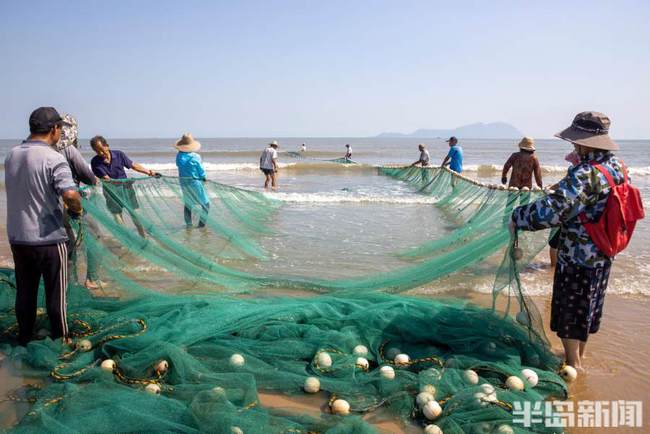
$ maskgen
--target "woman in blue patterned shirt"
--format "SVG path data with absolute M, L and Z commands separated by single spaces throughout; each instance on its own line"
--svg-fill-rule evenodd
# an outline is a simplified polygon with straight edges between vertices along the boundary
M 605 256 L 594 244 L 581 221 L 581 213 L 590 221 L 596 221 L 604 211 L 610 189 L 607 179 L 601 172 L 593 167 L 592 162 L 602 165 L 610 172 L 616 184 L 623 183 L 624 177 L 622 164 L 611 152 L 620 148 L 608 135 L 610 120 L 604 114 L 596 112 L 582 112 L 575 116 L 572 125 L 555 136 L 573 143 L 576 152 L 580 157 L 580 162 L 568 170 L 567 176 L 560 181 L 553 192 L 527 205 L 516 208 L 512 215 L 511 230 L 521 229 L 531 231 L 559 226 L 558 262 L 555 270 L 551 314 L 551 328 L 561 339 L 564 347 L 566 362 L 579 370 L 583 370 L 582 362 L 589 334 L 598 332 L 611 265 L 613 258 Z

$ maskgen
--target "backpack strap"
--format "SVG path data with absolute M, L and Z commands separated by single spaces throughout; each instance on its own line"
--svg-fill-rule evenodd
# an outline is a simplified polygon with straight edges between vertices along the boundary
M 602 173 L 605 177 L 611 189 L 613 189 L 616 185 L 610 172 L 604 167 L 600 164 L 593 162 L 592 161 L 592 166 Z
M 600 164 L 594 161 L 590 161 L 590 164 L 604 175 L 611 189 L 613 189 L 616 185 L 610 171 Z M 628 184 L 628 175 L 627 170 L 622 160 L 620 160 L 624 179 L 622 184 Z
M 616 185 L 612 176 L 608 169 L 603 166 L 595 161 L 593 160 L 589 162 L 591 166 L 595 168 L 604 175 L 609 185 L 610 189 L 610 193 L 616 195 L 615 189 Z M 582 224 L 589 222 L 585 212 L 583 211 L 578 216 Z M 621 164 L 624 175 L 624 183 L 627 183 L 628 180 L 627 175 L 627 171 L 621 159 Z M 619 206 L 623 206 L 622 205 L 619 201 Z M 623 212 L 621 207 L 621 213 Z

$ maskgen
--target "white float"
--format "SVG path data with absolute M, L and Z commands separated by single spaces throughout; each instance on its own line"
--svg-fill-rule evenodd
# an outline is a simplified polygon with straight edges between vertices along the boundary
M 422 408 L 422 411 L 425 417 L 429 420 L 434 420 L 438 418 L 442 412 L 442 408 L 436 400 L 427 402 Z
M 495 388 L 491 384 L 485 383 L 486 384 L 482 384 L 480 387 L 481 392 L 487 395 L 494 394 L 495 392 Z
M 237 367 L 242 367 L 245 363 L 245 359 L 241 354 L 235 353 L 230 357 L 229 362 L 232 366 Z
M 102 361 L 101 366 L 100 364 L 101 369 L 107 372 L 113 372 L 116 366 L 116 364 L 114 360 L 110 359 L 105 359 L 107 360 Z
M 514 434 L 514 431 L 512 427 L 508 425 L 504 424 L 497 426 L 496 433 L 499 434 Z
M 399 366 L 408 365 L 410 361 L 410 357 L 406 354 L 402 353 L 397 355 L 396 355 L 394 359 L 394 363 Z
M 332 359 L 328 352 L 319 352 L 317 355 L 316 359 L 317 363 L 318 366 L 324 368 L 328 368 L 332 366 Z
M 346 400 L 340 399 L 336 399 L 331 405 L 331 409 L 333 414 L 339 415 L 343 415 L 344 416 L 349 414 L 350 410 L 350 405 Z
M 316 393 L 320 391 L 320 381 L 318 378 L 314 377 L 308 377 L 307 379 L 306 377 L 303 387 L 304 391 L 308 393 L 312 394 Z
M 362 345 L 356 345 L 358 346 L 354 347 L 353 352 L 354 355 L 360 357 L 366 357 L 368 354 L 368 349 L 366 346 Z
M 150 384 L 149 384 L 145 387 L 145 391 L 151 394 L 155 394 L 158 395 L 161 393 L 161 389 L 159 385 L 152 383 Z
M 523 391 L 525 386 L 523 381 L 519 377 L 515 376 L 509 376 L 506 381 L 506 385 L 510 390 L 517 391 Z
M 522 369 L 521 374 L 527 381 L 531 387 L 535 387 L 538 383 L 539 379 L 537 373 L 531 369 Z
M 443 432 L 441 428 L 434 424 L 430 424 L 425 427 L 424 432 L 426 434 L 443 434 Z
M 356 360 L 355 365 L 365 370 L 368 370 L 369 366 L 369 362 L 366 358 L 362 357 L 358 357 Z
M 155 370 L 158 374 L 162 375 L 162 374 L 166 373 L 169 368 L 169 363 L 165 360 L 163 359 L 158 362 L 155 366 Z
M 224 388 L 219 386 L 214 386 L 210 391 L 213 395 L 218 396 L 225 396 L 226 394 L 226 392 Z
M 475 385 L 478 384 L 479 380 L 479 376 L 478 375 L 474 370 L 468 369 L 469 370 L 465 370 L 463 375 L 466 382 L 471 385 Z
M 395 373 L 394 369 L 390 366 L 382 366 L 380 369 L 380 374 L 383 378 L 391 380 L 395 378 Z
M 576 369 L 569 365 L 565 365 L 560 371 L 560 376 L 568 383 L 570 383 L 576 380 L 578 375 Z
M 92 342 L 86 339 L 82 340 L 77 342 L 76 346 L 77 350 L 81 351 L 86 352 L 90 351 L 92 348 Z

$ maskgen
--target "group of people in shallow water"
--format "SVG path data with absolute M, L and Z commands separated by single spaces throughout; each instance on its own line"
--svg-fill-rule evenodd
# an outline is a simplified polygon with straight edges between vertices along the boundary
M 95 153 L 89 168 L 78 150 L 77 121 L 70 115 L 61 116 L 53 107 L 40 107 L 32 113 L 29 120 L 30 136 L 10 150 L 5 160 L 5 184 L 7 199 L 7 230 L 15 265 L 16 287 L 16 312 L 20 344 L 25 345 L 33 338 L 39 282 L 43 278 L 52 339 L 67 339 L 66 292 L 68 277 L 68 245 L 73 235 L 68 221 L 84 219 L 79 184 L 95 185 L 103 181 L 106 206 L 117 222 L 123 223 L 123 210 L 129 213 L 140 235 L 146 237 L 145 231 L 135 212 L 139 206 L 133 185 L 128 179 L 125 169 L 130 169 L 151 177 L 160 175 L 129 158 L 124 152 L 111 149 L 105 137 L 95 136 L 89 141 Z M 588 337 L 599 330 L 612 259 L 594 241 L 585 223 L 597 221 L 606 210 L 611 191 L 629 182 L 622 162 L 612 153 L 620 148 L 608 135 L 611 120 L 600 112 L 583 112 L 574 117 L 572 124 L 556 136 L 573 144 L 574 150 L 567 158 L 572 164 L 566 176 L 546 194 L 532 202 L 514 209 L 509 224 L 511 232 L 557 228 L 555 243 L 558 250 L 553 286 L 551 328 L 562 339 L 567 363 L 580 370 Z M 186 133 L 174 145 L 178 152 L 176 160 L 184 202 L 184 220 L 188 228 L 192 226 L 192 210 L 199 207 L 198 227 L 205 226 L 210 203 L 203 184 L 207 177 L 199 153 L 202 144 Z M 519 152 L 513 153 L 504 166 L 501 181 L 510 185 L 516 187 L 531 187 L 533 176 L 538 187 L 542 187 L 542 177 L 532 138 L 523 138 L 519 144 Z M 265 177 L 265 187 L 276 188 L 278 142 L 273 140 L 260 156 L 260 168 Z M 463 170 L 463 152 L 456 137 L 450 137 L 448 153 L 441 164 L 460 174 Z M 86 286 L 91 289 L 98 287 L 97 261 L 88 251 Z M 430 156 L 425 145 L 420 144 L 420 158 L 412 166 L 430 166 Z M 352 159 L 352 148 L 347 145 L 345 158 Z M 88 220 L 87 225 L 92 233 L 92 224 Z

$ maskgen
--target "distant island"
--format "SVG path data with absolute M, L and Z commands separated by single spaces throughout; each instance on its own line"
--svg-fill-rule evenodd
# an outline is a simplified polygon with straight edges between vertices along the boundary
M 482 123 L 479 122 L 458 127 L 454 129 L 419 129 L 409 134 L 394 132 L 383 132 L 376 137 L 387 137 L 391 138 L 400 137 L 427 138 L 447 138 L 451 136 L 456 136 L 460 138 L 491 139 L 510 139 L 521 138 L 524 134 L 514 126 L 504 122 Z

